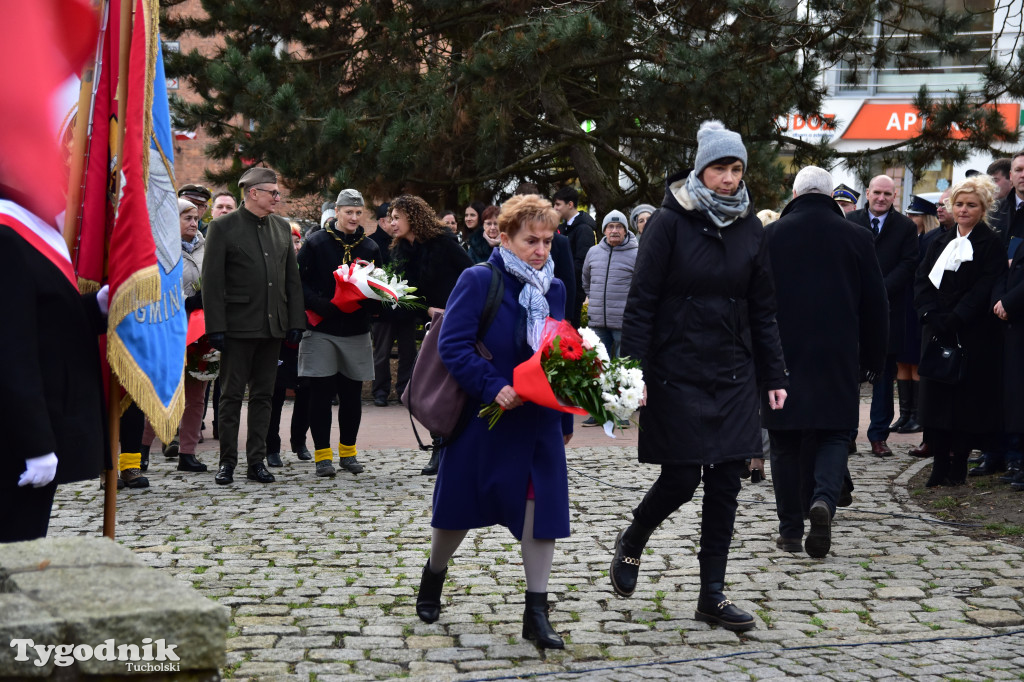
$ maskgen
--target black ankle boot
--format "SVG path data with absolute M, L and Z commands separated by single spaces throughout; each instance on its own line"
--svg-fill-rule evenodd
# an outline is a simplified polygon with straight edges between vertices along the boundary
M 950 471 L 950 457 L 948 451 L 942 451 L 933 455 L 933 463 L 931 473 L 925 485 L 929 488 L 944 486 L 949 484 L 948 479 Z
M 421 475 L 435 475 L 438 473 L 439 461 L 439 454 L 437 446 L 435 445 L 431 452 L 431 455 L 428 463 L 421 471 Z
M 194 454 L 183 453 L 179 453 L 179 461 L 177 466 L 177 470 L 191 472 L 206 472 L 209 468 L 197 459 Z
M 141 459 L 140 460 L 140 469 L 144 472 L 148 471 L 150 460 L 150 454 L 151 446 L 143 445 L 140 448 Z
M 699 558 L 700 566 L 701 586 L 695 616 L 696 620 L 720 625 L 728 630 L 740 632 L 755 628 L 755 621 L 751 615 L 734 605 L 724 594 L 724 580 L 727 561 L 727 557 L 714 557 L 710 558 Z
M 968 472 L 968 466 L 967 461 L 971 451 L 965 451 L 958 453 L 954 452 L 950 459 L 948 479 L 949 484 L 954 486 L 963 485 L 966 483 Z
M 440 602 L 443 586 L 447 571 L 447 565 L 441 573 L 433 573 L 430 569 L 430 562 L 429 557 L 422 573 L 421 581 L 416 601 L 416 611 L 419 618 L 426 623 L 432 623 L 438 620 L 440 613 Z
M 899 410 L 899 417 L 890 425 L 890 431 L 895 432 L 899 432 L 909 422 L 912 407 L 911 380 L 896 380 L 897 387 Z
M 525 606 L 523 622 L 523 638 L 533 641 L 541 648 L 563 649 L 565 644 L 558 634 L 552 627 L 548 619 L 548 610 L 547 593 L 531 592 L 527 591 L 525 595 Z
M 641 526 L 634 521 L 631 525 L 619 533 L 615 541 L 614 552 L 609 574 L 614 591 L 619 595 L 625 597 L 631 596 L 635 590 L 640 564 L 640 558 L 647 542 L 654 529 Z

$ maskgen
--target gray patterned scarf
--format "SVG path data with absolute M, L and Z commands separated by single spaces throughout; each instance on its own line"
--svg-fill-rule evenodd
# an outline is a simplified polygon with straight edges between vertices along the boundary
M 719 228 L 723 228 L 732 224 L 736 219 L 745 215 L 749 208 L 749 197 L 744 183 L 741 181 L 735 194 L 728 196 L 719 195 L 706 187 L 697 175 L 695 170 L 688 175 L 685 185 L 686 190 L 699 209 Z
M 527 342 L 535 351 L 539 349 L 544 328 L 544 323 L 549 314 L 549 306 L 545 296 L 549 289 L 552 281 L 554 264 L 550 255 L 541 270 L 537 270 L 504 247 L 498 247 L 505 267 L 511 275 L 525 285 L 519 295 L 518 302 L 527 312 Z

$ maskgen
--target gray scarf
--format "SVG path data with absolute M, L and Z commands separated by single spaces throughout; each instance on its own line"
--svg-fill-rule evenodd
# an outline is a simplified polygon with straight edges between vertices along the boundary
M 699 178 L 695 169 L 688 176 L 685 185 L 685 189 L 701 211 L 720 229 L 729 226 L 738 218 L 746 214 L 749 208 L 749 196 L 742 180 L 735 194 L 728 196 L 719 195 L 706 187 Z
M 537 270 L 504 247 L 498 247 L 506 270 L 524 285 L 518 299 L 519 304 L 527 311 L 527 342 L 534 351 L 539 349 L 546 319 L 549 313 L 549 306 L 545 296 L 549 289 L 553 278 L 553 259 L 549 256 L 542 269 Z
M 195 248 L 198 244 L 199 237 L 198 233 L 192 240 L 188 241 L 182 240 L 182 247 L 187 253 L 192 254 Z

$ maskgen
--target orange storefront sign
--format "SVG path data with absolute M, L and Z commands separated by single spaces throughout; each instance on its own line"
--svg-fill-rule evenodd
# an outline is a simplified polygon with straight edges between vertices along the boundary
M 921 131 L 924 122 L 915 106 L 911 103 L 864 103 L 842 135 L 842 139 L 851 140 L 904 140 L 915 136 Z M 1020 104 L 999 104 L 994 106 L 1003 117 L 1006 128 L 1012 131 L 1017 130 Z M 961 139 L 966 135 L 955 127 L 952 134 L 954 139 Z M 990 107 L 994 105 L 984 105 Z

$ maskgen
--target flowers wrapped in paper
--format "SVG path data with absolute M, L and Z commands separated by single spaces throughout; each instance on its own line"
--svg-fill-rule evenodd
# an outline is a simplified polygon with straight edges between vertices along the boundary
M 380 301 L 387 304 L 391 304 L 392 308 L 405 307 L 416 308 L 423 307 L 418 297 L 412 294 L 416 291 L 400 274 L 377 267 L 372 263 L 359 259 L 351 263 L 340 266 L 334 273 L 336 287 L 331 303 L 344 313 L 352 313 L 359 309 L 365 300 Z M 307 317 L 313 326 L 319 325 L 323 318 L 312 310 L 306 310 Z
M 567 322 L 547 319 L 538 352 L 513 369 L 513 388 L 522 400 L 563 412 L 592 416 L 604 426 L 606 434 L 612 437 L 616 421 L 627 420 L 639 406 L 643 391 L 642 373 L 637 362 L 628 358 L 611 359 L 595 332 L 585 328 L 579 332 Z M 505 412 L 496 402 L 480 410 L 479 416 L 488 419 L 491 429 Z
M 205 317 L 203 309 L 192 311 L 189 317 L 186 339 L 186 370 L 190 376 L 200 381 L 210 381 L 219 377 L 220 365 L 220 352 L 210 346 L 205 337 Z

